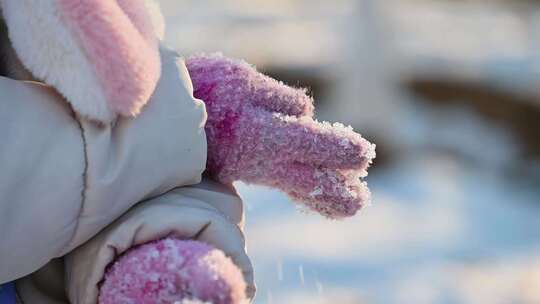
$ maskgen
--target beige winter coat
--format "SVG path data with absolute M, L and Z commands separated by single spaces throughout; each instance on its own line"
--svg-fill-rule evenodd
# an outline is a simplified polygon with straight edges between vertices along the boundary
M 140 116 L 134 119 L 120 118 L 112 125 L 101 125 L 76 116 L 66 102 L 51 88 L 41 84 L 0 78 L 0 198 L 0 284 L 18 279 L 17 288 L 22 303 L 67 303 L 66 295 L 71 303 L 96 303 L 99 282 L 108 263 L 131 246 L 170 235 L 186 238 L 195 237 L 213 244 L 228 253 L 243 270 L 252 293 L 252 269 L 246 254 L 242 230 L 243 214 L 241 201 L 233 190 L 209 181 L 200 182 L 206 159 L 206 143 L 204 129 L 206 116 L 203 102 L 193 98 L 191 83 L 183 60 L 170 50 L 162 49 L 162 76 L 153 97 Z

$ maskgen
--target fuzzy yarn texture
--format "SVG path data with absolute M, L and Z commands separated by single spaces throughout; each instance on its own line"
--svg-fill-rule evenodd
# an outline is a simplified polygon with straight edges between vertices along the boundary
M 69 28 L 91 64 L 109 105 L 118 113 L 129 116 L 135 116 L 149 99 L 156 86 L 161 70 L 158 49 L 158 41 L 152 20 L 144 0 L 59 0 L 57 5 L 65 23 Z
M 180 240 L 169 238 L 133 248 L 114 262 L 107 272 L 100 290 L 99 304 L 210 304 L 236 304 L 247 303 L 245 292 L 246 285 L 240 270 L 223 252 L 201 242 Z
M 162 20 L 153 0 L 62 0 L 54 1 L 32 0 L 0 0 L 0 11 L 5 19 L 10 39 L 19 59 L 34 78 L 56 88 L 72 106 L 76 113 L 86 118 L 105 123 L 113 122 L 118 115 L 129 116 L 136 116 L 149 100 L 155 89 L 161 74 L 161 62 L 159 50 L 159 38 L 163 31 Z
M 293 199 L 329 218 L 342 218 L 352 216 L 370 200 L 370 192 L 362 178 L 367 175 L 367 169 L 375 156 L 375 146 L 363 138 L 351 128 L 338 123 L 332 124 L 315 120 L 313 101 L 305 89 L 293 88 L 260 73 L 246 62 L 227 58 L 219 54 L 193 56 L 185 61 L 194 86 L 194 96 L 204 101 L 208 115 L 206 130 L 208 145 L 207 171 L 216 179 L 225 184 L 238 181 L 269 186 L 282 190 Z

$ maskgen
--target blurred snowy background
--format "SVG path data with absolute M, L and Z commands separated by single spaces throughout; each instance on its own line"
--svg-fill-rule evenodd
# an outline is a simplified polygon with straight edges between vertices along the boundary
M 340 0 L 160 0 L 168 22 L 167 41 L 184 54 L 220 51 L 229 56 L 244 58 L 264 71 L 293 85 L 309 86 L 318 101 L 318 118 L 350 124 L 378 145 L 378 158 L 368 177 L 374 203 L 355 218 L 339 222 L 328 221 L 317 215 L 301 213 L 280 193 L 263 188 L 237 185 L 247 204 L 247 233 L 249 249 L 255 265 L 259 290 L 256 304 L 466 303 L 515 304 L 540 304 L 540 1 Z

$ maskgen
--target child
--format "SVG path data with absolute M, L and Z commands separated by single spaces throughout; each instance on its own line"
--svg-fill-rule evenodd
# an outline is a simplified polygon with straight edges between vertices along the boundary
M 233 189 L 202 178 L 206 163 L 205 110 L 203 102 L 193 98 L 190 80 L 183 60 L 174 52 L 158 46 L 158 37 L 145 39 L 148 50 L 140 54 L 135 49 L 130 59 L 149 54 L 153 57 L 148 65 L 158 62 L 159 67 L 149 67 L 145 71 L 159 73 L 153 85 L 150 78 L 143 88 L 127 81 L 123 86 L 140 93 L 136 96 L 152 95 L 152 99 L 136 119 L 120 116 L 110 121 L 113 111 L 98 111 L 78 106 L 77 101 L 87 98 L 86 91 L 91 83 L 98 83 L 93 75 L 84 75 L 87 58 L 81 58 L 77 65 L 65 64 L 74 51 L 53 55 L 60 45 L 70 45 L 61 34 L 42 24 L 48 4 L 56 1 L 0 1 L 9 29 L 10 39 L 3 33 L 2 55 L 5 77 L 0 78 L 0 136 L 3 142 L 0 151 L 0 284 L 16 280 L 17 290 L 23 303 L 68 303 L 97 303 L 98 286 L 106 267 L 118 254 L 134 246 L 167 236 L 199 239 L 225 251 L 243 271 L 250 295 L 254 290 L 251 264 L 245 252 L 242 203 Z M 43 79 L 52 84 L 55 76 L 71 89 L 80 87 L 81 93 L 62 91 L 62 85 L 56 85 L 57 89 L 40 83 L 18 81 L 29 76 Z M 51 57 L 32 66 L 32 60 L 46 55 Z M 48 70 L 51 75 L 38 75 L 41 70 Z M 29 42 L 34 43 L 33 48 L 25 48 Z M 76 97 L 69 99 L 62 97 L 71 94 Z M 140 5 L 146 4 L 139 1 L 129 1 Z M 49 19 L 49 27 L 57 25 Z M 15 51 L 19 44 L 25 47 Z
M 0 251 L 0 283 L 16 280 L 16 289 L 24 303 L 95 303 L 108 265 L 132 248 L 145 244 L 159 248 L 159 240 L 165 238 L 200 240 L 224 251 L 241 270 L 246 284 L 242 291 L 250 298 L 254 296 L 253 271 L 245 250 L 242 203 L 230 185 L 237 180 L 276 187 L 327 217 L 338 218 L 354 215 L 369 199 L 369 191 L 361 180 L 374 154 L 374 146 L 349 129 L 338 125 L 321 124 L 313 120 L 312 100 L 301 90 L 293 89 L 260 74 L 245 63 L 218 56 L 191 57 L 187 63 L 175 53 L 160 45 L 160 20 L 150 13 L 151 0 L 93 0 L 45 2 L 38 0 L 0 0 L 10 39 L 3 52 L 7 78 L 0 78 L 0 137 L 5 142 L 0 151 L 0 236 L 4 243 Z M 241 303 L 243 295 L 234 296 L 232 292 L 226 303 Z M 160 291 L 170 292 L 179 288 L 173 286 Z M 201 178 L 205 168 L 211 179 Z M 25 82 L 16 80 L 40 80 L 44 82 Z M 155 278 L 149 276 L 146 283 L 151 284 Z

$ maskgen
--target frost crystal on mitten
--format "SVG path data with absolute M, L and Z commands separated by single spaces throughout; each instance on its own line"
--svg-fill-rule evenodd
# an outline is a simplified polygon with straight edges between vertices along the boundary
M 240 304 L 247 303 L 245 292 L 246 285 L 241 272 L 223 252 L 201 242 L 172 239 L 165 239 L 140 246 L 132 249 L 118 259 L 107 272 L 100 290 L 99 304 L 127 304 L 131 303 L 152 304 L 158 303 L 163 304 L 189 303 L 194 304 L 210 303 L 215 304 Z
M 277 188 L 285 192 L 293 199 L 330 218 L 339 218 L 352 216 L 369 201 L 370 193 L 366 184 L 360 179 L 367 175 L 367 169 L 375 155 L 375 146 L 348 127 L 338 124 L 321 123 L 313 119 L 313 102 L 305 90 L 293 88 L 257 72 L 253 67 L 242 61 L 229 59 L 220 55 L 200 55 L 188 59 L 186 63 L 194 86 L 194 96 L 206 102 L 208 117 L 206 129 L 208 143 L 208 158 L 207 169 L 215 178 L 224 183 L 230 183 L 238 180 Z

